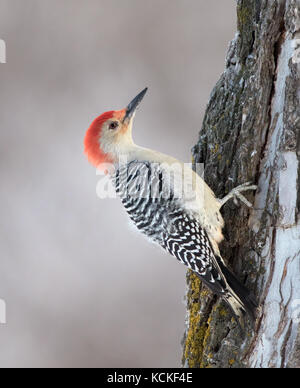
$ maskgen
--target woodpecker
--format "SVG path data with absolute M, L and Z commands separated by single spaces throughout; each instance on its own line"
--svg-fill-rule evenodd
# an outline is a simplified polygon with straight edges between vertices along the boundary
M 147 87 L 137 95 L 125 109 L 108 111 L 96 118 L 87 130 L 84 142 L 85 154 L 92 165 L 108 174 L 131 220 L 138 230 L 193 271 L 211 291 L 221 297 L 228 304 L 241 326 L 243 326 L 246 312 L 254 323 L 257 304 L 251 293 L 236 277 L 227 267 L 221 256 L 218 245 L 223 239 L 222 229 L 225 224 L 220 212 L 221 207 L 231 198 L 235 200 L 239 199 L 247 205 L 252 206 L 240 192 L 250 190 L 255 190 L 256 186 L 248 182 L 234 189 L 223 199 L 218 199 L 200 176 L 193 171 L 190 167 L 170 156 L 136 145 L 132 137 L 132 126 L 136 111 L 147 91 Z M 186 186 L 188 190 L 181 190 L 182 186 Z M 189 184 L 184 185 L 188 177 Z

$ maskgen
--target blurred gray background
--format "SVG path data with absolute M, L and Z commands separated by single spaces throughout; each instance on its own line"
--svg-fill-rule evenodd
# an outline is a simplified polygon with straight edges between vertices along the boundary
M 175 156 L 185 161 L 190 161 L 190 150 L 196 140 L 210 92 L 223 70 L 227 47 L 235 32 L 235 0 L 0 0 L 0 38 L 5 40 L 7 47 L 7 64 L 0 64 L 0 111 L 1 115 L 0 168 L 1 177 L 0 262 L 0 297 L 7 302 L 7 325 L 0 325 L 0 367 L 175 367 L 180 365 L 181 349 L 180 343 L 184 329 L 185 309 L 183 301 L 185 290 L 185 268 L 129 228 L 126 216 L 118 200 L 96 198 L 97 177 L 94 168 L 88 164 L 83 153 L 83 139 L 90 122 L 103 111 L 123 108 L 146 85 L 150 89 L 136 117 L 134 135 L 137 143 Z

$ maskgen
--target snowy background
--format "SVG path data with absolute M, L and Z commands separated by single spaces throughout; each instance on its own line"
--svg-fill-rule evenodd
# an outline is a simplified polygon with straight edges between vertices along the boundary
M 185 268 L 128 228 L 127 218 L 118 200 L 99 200 L 96 195 L 98 177 L 83 155 L 83 137 L 92 119 L 106 110 L 123 108 L 145 85 L 150 88 L 136 117 L 133 137 L 137 143 L 173 155 L 182 160 L 190 162 L 190 150 L 196 140 L 210 92 L 223 70 L 227 47 L 235 32 L 235 0 L 203 0 L 0 0 L 0 38 L 5 40 L 7 48 L 7 64 L 0 64 L 0 112 L 1 116 L 0 163 L 1 182 L 0 257 L 0 297 L 7 302 L 7 325 L 0 325 L 0 367 L 175 367 L 180 365 L 181 349 L 180 343 L 184 328 Z

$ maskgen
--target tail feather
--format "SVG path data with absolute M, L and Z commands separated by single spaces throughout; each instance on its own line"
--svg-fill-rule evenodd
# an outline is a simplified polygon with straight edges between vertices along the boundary
M 257 301 L 252 294 L 236 277 L 224 264 L 220 258 L 218 258 L 218 263 L 223 274 L 230 288 L 229 292 L 224 298 L 231 308 L 238 319 L 240 324 L 244 317 L 245 313 L 249 314 L 248 315 L 253 325 L 256 318 L 256 313 L 258 305 Z
M 223 297 L 224 302 L 225 301 L 235 317 L 240 327 L 241 327 L 243 330 L 245 325 L 246 311 L 241 301 L 236 298 L 236 296 L 231 295 L 233 294 L 228 293 L 227 295 Z M 251 317 L 250 320 L 253 326 L 253 322 Z

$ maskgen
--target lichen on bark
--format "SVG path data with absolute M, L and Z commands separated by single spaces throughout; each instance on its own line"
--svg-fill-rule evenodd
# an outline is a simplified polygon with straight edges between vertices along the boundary
M 220 245 L 222 255 L 243 283 L 257 296 L 261 304 L 256 330 L 247 325 L 243 334 L 225 305 L 203 287 L 194 274 L 187 273 L 187 311 L 186 330 L 183 341 L 183 366 L 190 367 L 284 367 L 297 364 L 296 350 L 299 345 L 298 325 L 292 317 L 292 302 L 300 297 L 300 257 L 300 238 L 299 215 L 300 193 L 299 185 L 300 165 L 300 68 L 296 58 L 297 40 L 300 36 L 300 9 L 299 0 L 238 0 L 237 5 L 237 33 L 228 50 L 225 71 L 212 91 L 197 143 L 192 152 L 195 163 L 205 163 L 205 180 L 220 198 L 241 183 L 252 181 L 259 185 L 257 193 L 248 195 L 249 200 L 254 202 L 254 210 L 249 210 L 243 205 L 226 204 L 222 212 L 226 223 L 224 231 L 225 241 Z M 272 311 L 278 316 L 270 318 Z M 273 336 L 278 337 L 276 346 Z

